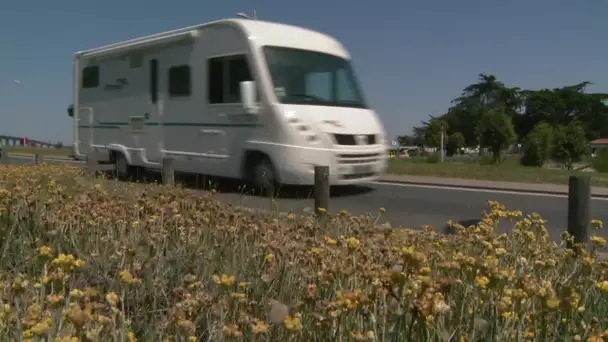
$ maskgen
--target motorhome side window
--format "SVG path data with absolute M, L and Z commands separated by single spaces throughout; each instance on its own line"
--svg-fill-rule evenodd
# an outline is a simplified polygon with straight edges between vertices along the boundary
M 94 88 L 98 87 L 99 83 L 99 67 L 97 66 L 86 66 L 82 71 L 82 88 Z
M 178 97 L 189 96 L 191 93 L 191 80 L 190 67 L 187 65 L 183 65 L 179 66 L 174 66 L 169 68 L 169 97 Z
M 210 104 L 231 103 L 240 103 L 240 82 L 253 80 L 251 74 L 245 55 L 233 55 L 231 56 L 210 58 L 208 62 L 208 101 Z

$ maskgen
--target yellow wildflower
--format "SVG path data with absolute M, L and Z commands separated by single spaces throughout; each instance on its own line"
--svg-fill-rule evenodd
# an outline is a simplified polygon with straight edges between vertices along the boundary
M 357 238 L 353 237 L 351 237 L 346 240 L 347 244 L 350 249 L 355 249 L 360 246 L 360 242 Z
M 139 282 L 140 280 L 132 275 L 130 271 L 126 270 L 121 270 L 119 274 L 122 282 L 127 285 L 133 285 Z
M 270 325 L 263 321 L 262 321 L 255 319 L 251 325 L 251 328 L 254 335 L 265 333 L 267 333 L 270 329 Z
M 56 307 L 60 306 L 63 302 L 64 298 L 62 295 L 48 295 L 47 298 L 47 300 L 51 306 L 52 307 Z
M 606 246 L 606 239 L 600 236 L 592 236 L 590 240 L 591 240 L 596 246 L 601 248 Z
M 284 320 L 284 324 L 286 328 L 290 331 L 298 331 L 302 329 L 302 325 L 299 317 L 297 315 L 295 316 L 287 316 Z
M 550 309 L 557 309 L 559 306 L 561 302 L 561 300 L 557 298 L 551 298 L 546 300 L 546 306 Z
M 118 299 L 118 295 L 114 292 L 109 292 L 108 294 L 107 292 L 106 298 L 107 302 L 113 307 L 117 307 Z
M 52 257 L 52 252 L 53 252 L 51 247 L 45 246 L 41 246 L 39 249 L 39 255 L 47 257 Z
M 274 254 L 272 253 L 270 253 L 266 255 L 265 258 L 266 262 L 272 262 L 273 258 L 274 260 Z
M 487 277 L 483 276 L 478 276 L 475 278 L 476 282 L 480 288 L 485 289 L 487 286 L 489 282 L 489 280 Z
M 598 282 L 597 286 L 600 290 L 606 293 L 608 293 L 608 281 L 603 281 L 599 283 Z
M 226 287 L 234 285 L 236 281 L 236 276 L 232 275 L 230 275 L 222 274 L 221 276 L 217 275 L 213 275 L 212 278 L 215 283 Z
M 243 335 L 238 326 L 239 325 L 231 324 L 230 325 L 226 325 L 222 328 L 223 334 L 229 337 L 240 337 Z

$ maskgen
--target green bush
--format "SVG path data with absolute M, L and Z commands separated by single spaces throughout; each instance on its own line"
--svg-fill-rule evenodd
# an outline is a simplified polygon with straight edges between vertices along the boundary
M 460 148 L 462 148 L 465 144 L 465 139 L 462 133 L 458 132 L 451 134 L 448 138 L 447 144 L 446 147 L 446 152 L 447 156 L 452 156 L 458 154 Z
M 595 158 L 591 158 L 591 164 L 594 170 L 601 173 L 608 173 L 608 151 L 600 149 L 597 154 Z
M 553 129 L 547 123 L 540 123 L 534 127 L 534 128 L 526 137 L 524 144 L 524 153 L 520 161 L 521 165 L 525 166 L 542 167 L 549 159 L 552 147 Z
M 554 134 L 552 150 L 552 159 L 558 162 L 564 166 L 569 170 L 573 169 L 573 164 L 582 160 L 588 150 L 588 144 L 586 140 L 585 130 L 580 122 L 574 120 L 567 125 L 558 127 L 555 131 Z
M 440 162 L 441 157 L 440 156 L 440 152 L 435 152 L 437 153 L 430 154 L 426 159 L 426 163 L 432 164 L 436 164 Z

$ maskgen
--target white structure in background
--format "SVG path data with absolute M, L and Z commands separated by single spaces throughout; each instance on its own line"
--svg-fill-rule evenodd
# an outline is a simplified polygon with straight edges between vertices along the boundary
M 327 35 L 300 27 L 248 19 L 225 19 L 217 21 L 130 40 L 75 53 L 73 57 L 74 82 L 73 105 L 67 110 L 73 118 L 73 145 L 76 158 L 82 159 L 92 151 L 102 152 L 106 159 L 115 163 L 119 175 L 126 176 L 136 168 L 160 169 L 162 157 L 173 157 L 175 170 L 253 180 L 258 185 L 266 187 L 272 184 L 314 184 L 314 165 L 328 165 L 330 169 L 330 184 L 354 184 L 376 180 L 387 168 L 389 146 L 384 128 L 377 114 L 367 105 L 352 67 L 350 55 L 340 42 Z

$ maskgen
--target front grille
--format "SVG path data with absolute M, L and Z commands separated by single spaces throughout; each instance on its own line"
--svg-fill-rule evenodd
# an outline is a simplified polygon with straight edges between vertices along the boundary
M 376 145 L 376 135 L 373 134 L 361 135 L 360 136 L 365 138 L 366 142 L 359 143 L 358 136 L 360 135 L 342 134 L 333 134 L 335 141 L 337 145 Z
M 338 162 L 341 164 L 359 164 L 374 163 L 379 160 L 380 154 L 376 153 L 372 153 L 362 154 L 338 154 Z
M 348 174 L 340 175 L 340 178 L 344 180 L 349 180 L 360 179 L 365 178 L 372 177 L 376 174 L 372 173 L 361 173 L 359 174 Z
M 371 177 L 375 175 L 375 166 L 382 156 L 380 153 L 342 153 L 337 155 L 337 161 L 341 168 L 345 170 L 345 173 L 340 173 L 339 178 L 346 180 L 351 180 Z

